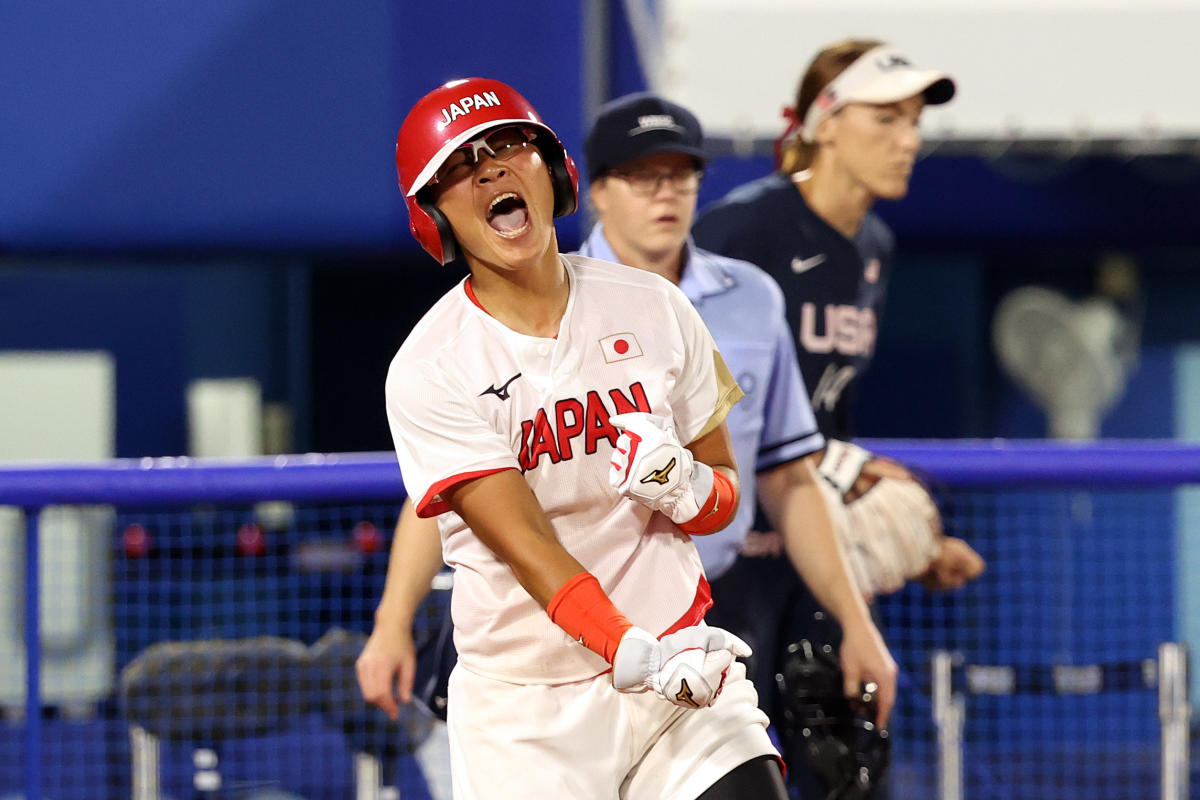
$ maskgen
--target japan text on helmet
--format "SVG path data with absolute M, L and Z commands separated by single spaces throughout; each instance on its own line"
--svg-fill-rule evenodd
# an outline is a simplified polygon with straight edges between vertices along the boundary
M 502 82 L 481 78 L 467 78 L 449 82 L 428 93 L 415 104 L 402 124 L 396 141 L 396 161 L 399 185 L 404 194 L 410 218 L 410 230 L 423 248 L 444 265 L 457 255 L 458 248 L 448 221 L 433 204 L 424 190 L 440 167 L 456 149 L 490 129 L 513 124 L 531 127 L 538 131 L 535 141 L 549 170 L 554 193 L 554 217 L 568 215 L 576 211 L 578 187 L 577 167 L 554 132 L 521 94 Z

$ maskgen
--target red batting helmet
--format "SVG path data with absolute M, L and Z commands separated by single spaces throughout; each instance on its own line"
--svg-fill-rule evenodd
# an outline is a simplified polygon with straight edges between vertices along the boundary
M 525 98 L 509 86 L 499 81 L 481 78 L 467 78 L 449 82 L 428 93 L 416 103 L 402 123 L 396 142 L 396 160 L 399 186 L 405 197 L 410 219 L 410 230 L 423 248 L 444 265 L 457 255 L 457 245 L 448 221 L 423 192 L 438 169 L 456 149 L 488 129 L 516 123 L 539 130 L 535 141 L 548 167 L 554 192 L 554 217 L 568 215 L 576 211 L 578 191 L 578 169 L 557 136 Z

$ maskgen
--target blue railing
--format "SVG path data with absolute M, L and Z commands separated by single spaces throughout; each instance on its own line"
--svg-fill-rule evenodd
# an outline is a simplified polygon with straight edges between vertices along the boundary
M 40 798 L 42 759 L 41 745 L 38 515 L 43 506 L 59 504 L 96 504 L 116 506 L 182 506 L 201 503 L 249 503 L 268 500 L 323 502 L 350 501 L 399 502 L 405 495 L 399 469 L 393 453 L 315 454 L 230 460 L 176 458 L 115 460 L 95 463 L 31 463 L 0 466 L 0 506 L 17 506 L 26 513 L 24 633 L 27 656 L 24 770 L 28 800 Z M 1037 441 L 948 441 L 882 440 L 862 442 L 871 449 L 899 460 L 951 488 L 1077 487 L 1164 487 L 1200 483 L 1200 445 L 1165 441 L 1109 441 L 1093 443 L 1068 443 Z
M 203 502 L 252 502 L 262 500 L 392 500 L 406 496 L 394 454 L 389 453 L 291 455 L 238 460 L 175 458 L 122 459 L 93 463 L 37 463 L 0 465 L 0 504 L 34 509 L 53 504 L 176 505 Z M 948 487 L 1059 486 L 1137 486 L 1200 483 L 1200 445 L 1160 440 L 1130 440 L 1087 443 L 999 440 L 863 440 L 865 447 L 928 473 Z
M 38 517 L 43 506 L 61 504 L 141 505 L 164 506 L 209 503 L 255 502 L 264 500 L 325 501 L 403 501 L 405 493 L 395 455 L 388 453 L 359 454 L 311 454 L 234 460 L 177 458 L 122 459 L 95 463 L 36 463 L 0 465 L 0 506 L 21 507 L 26 520 L 24 603 L 24 642 L 26 651 L 25 768 L 25 800 L 40 800 L 42 780 L 42 717 L 40 703 L 40 587 Z

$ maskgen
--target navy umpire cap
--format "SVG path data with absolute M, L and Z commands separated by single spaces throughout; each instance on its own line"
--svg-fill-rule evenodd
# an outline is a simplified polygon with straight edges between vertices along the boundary
M 602 106 L 584 144 L 589 180 L 594 181 L 619 165 L 656 153 L 680 153 L 688 155 L 703 163 L 710 159 L 703 148 L 703 133 L 698 119 L 687 109 L 651 93 L 644 92 L 627 95 L 611 101 Z

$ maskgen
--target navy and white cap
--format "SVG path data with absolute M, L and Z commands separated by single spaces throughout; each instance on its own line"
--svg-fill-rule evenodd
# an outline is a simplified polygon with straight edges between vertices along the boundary
M 651 93 L 643 92 L 620 97 L 602 106 L 584 144 L 589 180 L 596 180 L 614 168 L 647 155 L 659 153 L 682 153 L 703 162 L 710 160 L 703 147 L 703 133 L 698 119 L 687 109 Z
M 935 105 L 947 102 L 954 96 L 956 87 L 952 78 L 942 71 L 918 69 L 895 45 L 883 44 L 864 53 L 825 87 L 821 91 L 807 110 L 800 131 L 801 139 L 811 143 L 820 122 L 848 103 L 882 104 L 897 102 L 919 94 L 923 95 L 927 104 Z

